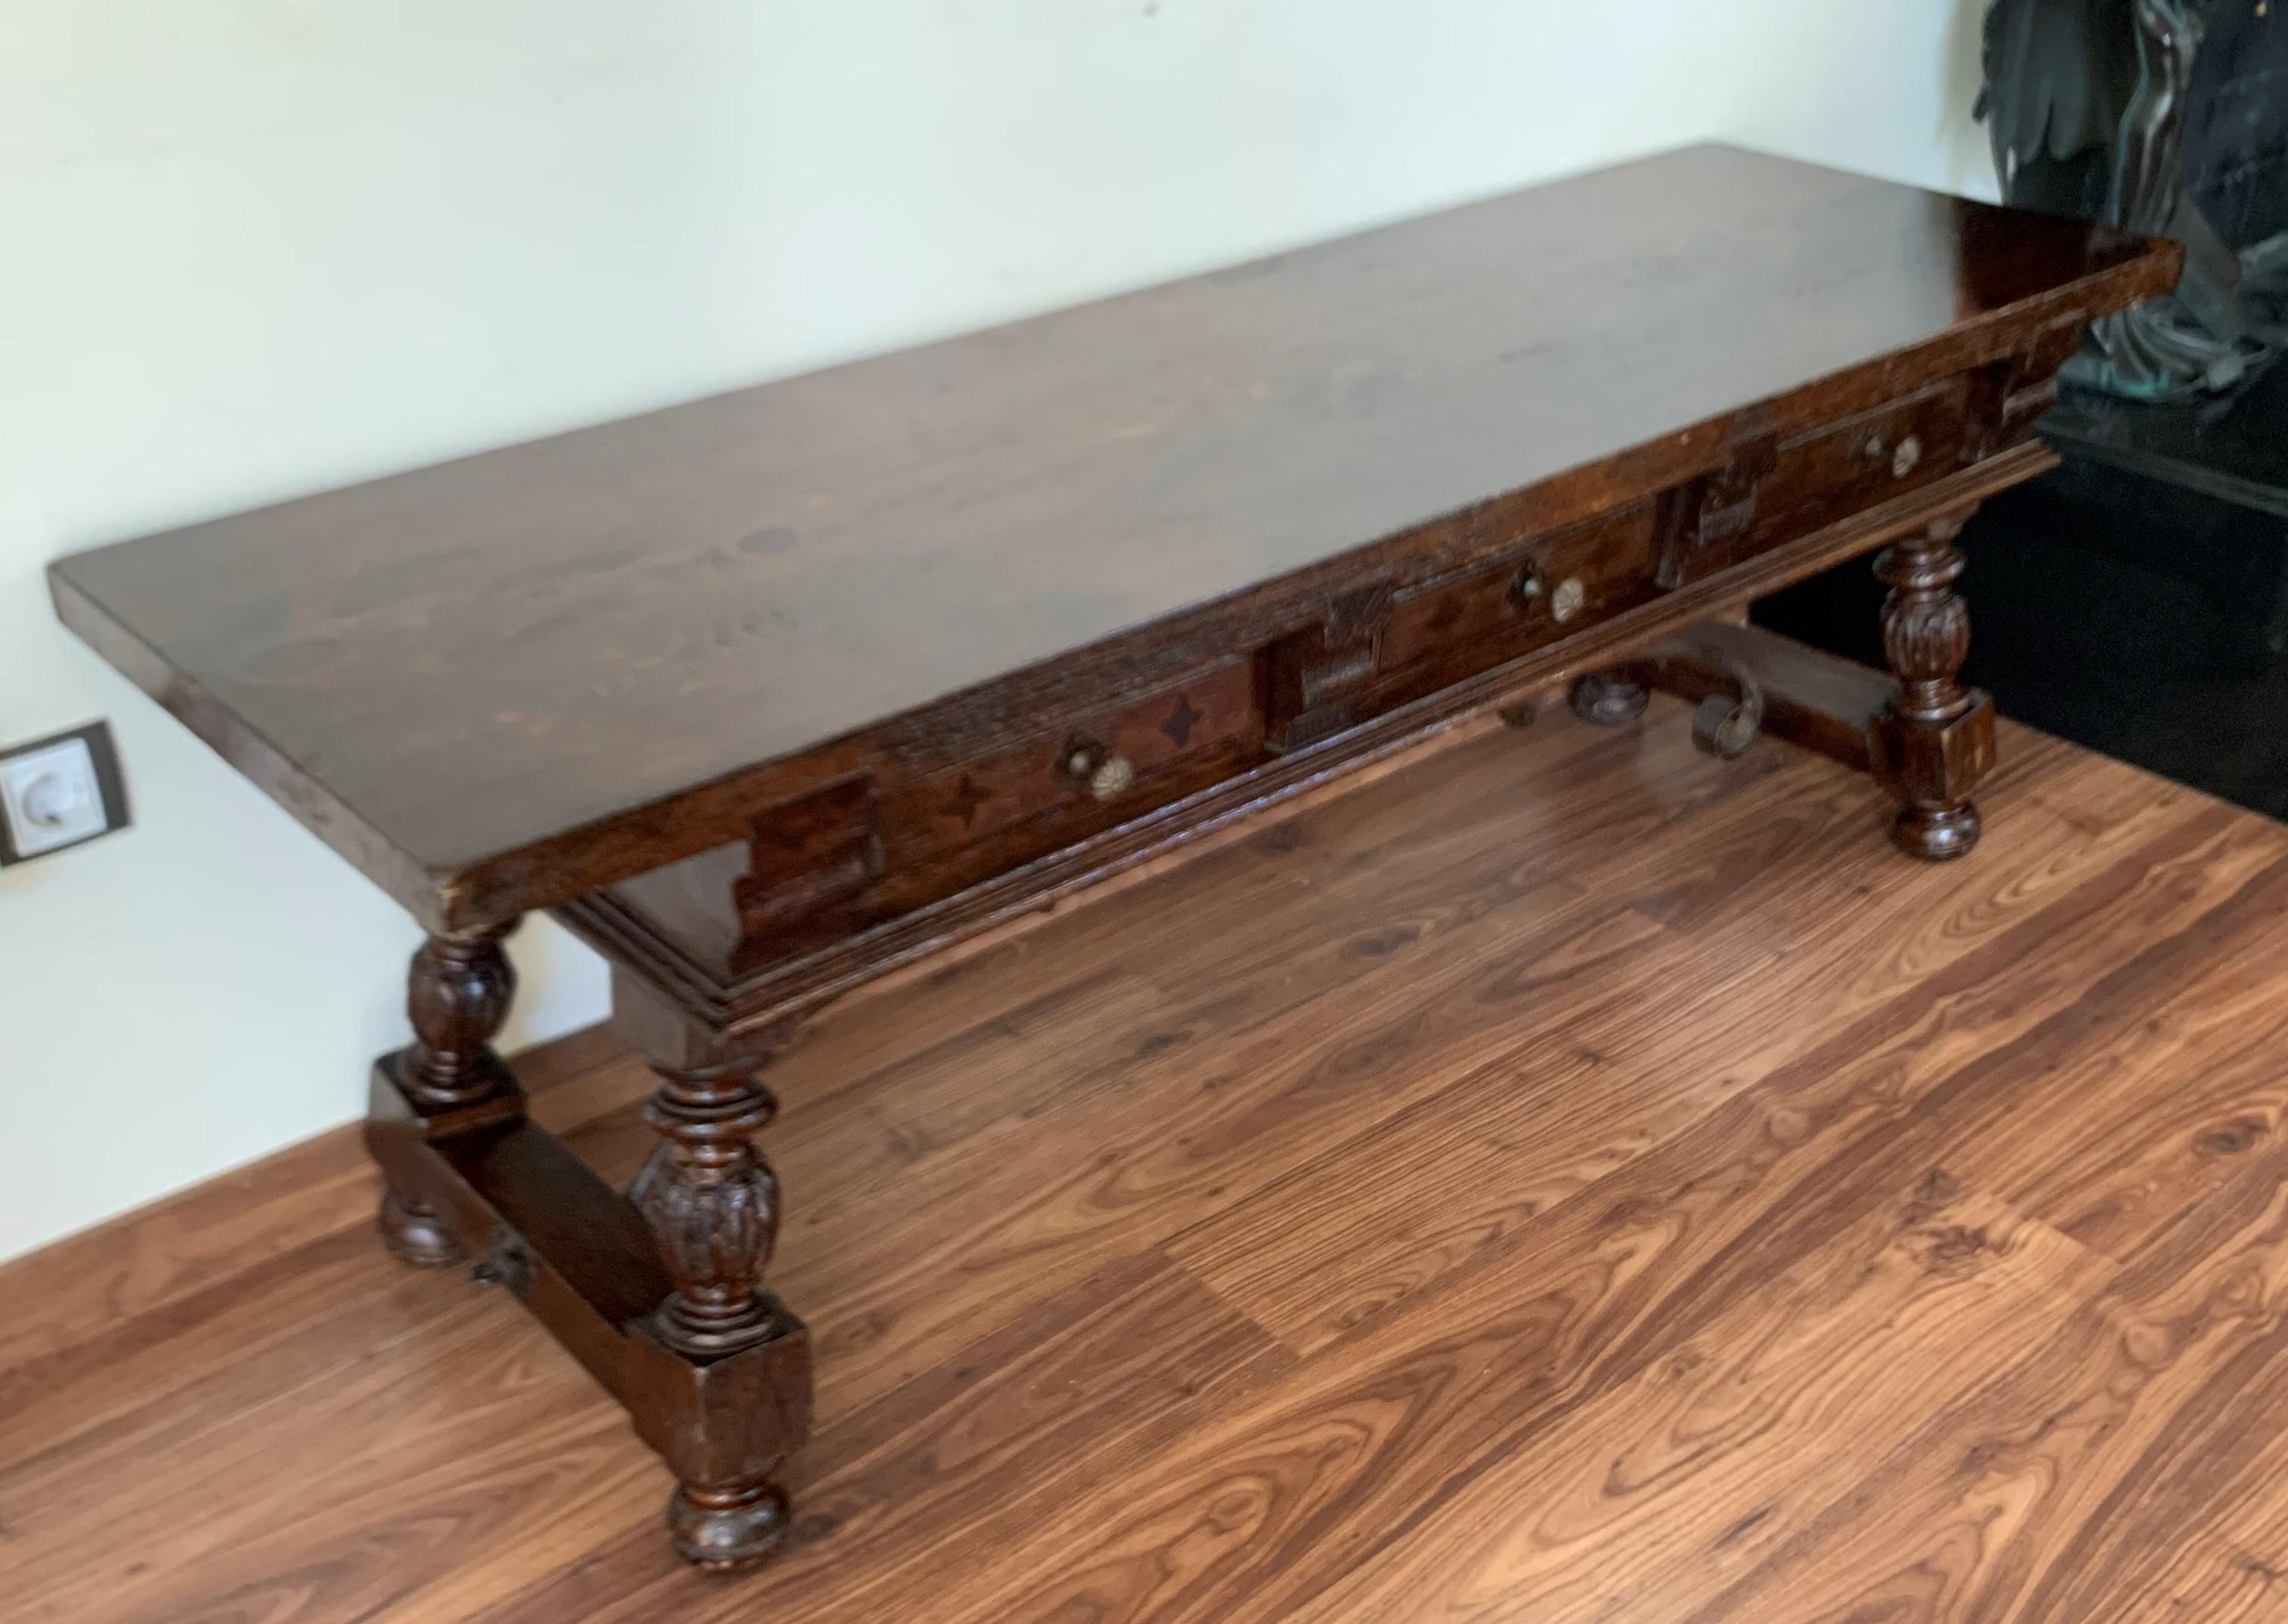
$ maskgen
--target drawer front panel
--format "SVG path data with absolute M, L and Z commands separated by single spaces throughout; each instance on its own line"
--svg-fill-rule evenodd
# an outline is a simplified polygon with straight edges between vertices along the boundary
M 1702 483 L 1674 535 L 1661 548 L 1660 579 L 1663 586 L 1680 586 L 1939 479 L 1962 466 L 1969 442 L 1969 380 L 1958 378 L 1774 448 L 1768 440 L 1760 467 L 1752 451 L 1744 456 L 1749 467 L 1728 470 Z
M 1958 379 L 1782 448 L 1759 510 L 1755 535 L 1759 548 L 1805 535 L 1942 478 L 1958 467 L 1966 422 L 1967 381 Z
M 1118 708 L 1076 715 L 1069 723 L 1007 750 L 938 772 L 887 791 L 882 805 L 886 875 L 877 895 L 897 908 L 918 905 L 983 875 L 1053 851 L 1205 788 L 1261 758 L 1264 741 L 1253 661 L 1235 660 L 1145 699 Z
M 1384 637 L 1379 667 L 1394 691 L 1409 700 L 1571 635 L 1651 595 L 1652 509 L 1643 505 L 1549 536 L 1460 575 L 1425 583 L 1396 597 Z
M 1272 651 L 1270 737 L 1275 749 L 1298 749 L 1569 637 L 1656 595 L 1652 556 L 1656 509 L 1641 503 L 1592 522 L 1539 538 L 1458 572 L 1412 585 L 1390 595 L 1370 630 L 1305 634 Z

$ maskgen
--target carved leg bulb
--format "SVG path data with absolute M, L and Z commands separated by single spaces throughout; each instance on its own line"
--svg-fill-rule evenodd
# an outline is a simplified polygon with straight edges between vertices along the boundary
M 663 1137 L 630 1192 L 653 1232 L 675 1288 L 655 1315 L 660 1340 L 695 1359 L 719 1359 L 783 1334 L 781 1312 L 761 1281 L 775 1242 L 780 1210 L 777 1180 L 751 1140 L 776 1113 L 775 1100 L 758 1079 L 767 1055 L 703 1069 L 658 1069 L 663 1081 L 645 1113 Z M 780 1543 L 789 1522 L 788 1499 L 766 1476 L 726 1483 L 682 1483 L 669 1505 L 668 1525 L 679 1553 L 702 1566 L 729 1568 L 759 1559 Z
M 416 1042 L 394 1058 L 396 1079 L 407 1097 L 424 1116 L 441 1118 L 496 1106 L 513 1112 L 521 1099 L 512 1074 L 490 1045 L 504 1021 L 515 990 L 515 974 L 501 945 L 514 920 L 466 933 L 430 938 L 412 956 L 407 1003 Z M 465 1254 L 433 1209 L 392 1189 L 384 1193 L 377 1227 L 390 1252 L 407 1263 L 433 1267 L 461 1261 Z
M 706 1356 L 730 1351 L 756 1341 L 770 1322 L 759 1280 L 775 1241 L 778 1216 L 777 1181 L 751 1139 L 775 1114 L 775 1101 L 756 1078 L 759 1062 L 741 1062 L 727 1068 L 661 1072 L 663 1082 L 646 1108 L 647 1120 L 663 1136 L 630 1194 L 651 1226 L 677 1289 L 658 1311 L 663 1339 L 683 1351 Z
M 1978 839 L 1982 823 L 1969 793 L 1994 765 L 1994 709 L 1990 697 L 1962 685 L 1958 675 L 1968 652 L 1970 631 L 1967 606 L 1952 588 L 1966 565 L 1955 542 L 1963 517 L 1937 521 L 1878 555 L 1874 572 L 1890 590 L 1880 616 L 1888 663 L 1899 680 L 1898 692 L 1870 726 L 1874 771 L 1903 803 L 1892 831 L 1895 843 L 1911 855 L 1936 861 L 1966 853 Z

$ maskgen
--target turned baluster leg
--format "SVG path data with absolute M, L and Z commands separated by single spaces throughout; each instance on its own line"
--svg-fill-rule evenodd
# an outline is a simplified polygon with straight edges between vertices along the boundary
M 770 1058 L 767 1052 L 695 1070 L 655 1066 L 663 1081 L 646 1108 L 646 1117 L 663 1137 L 629 1193 L 652 1230 L 675 1289 L 655 1315 L 659 1340 L 694 1360 L 718 1359 L 787 1334 L 790 1323 L 762 1283 L 775 1240 L 780 1211 L 777 1181 L 751 1139 L 775 1114 L 776 1103 L 758 1075 Z M 679 1553 L 703 1566 L 729 1566 L 761 1557 L 783 1539 L 788 1518 L 787 1496 L 769 1476 L 747 1473 L 722 1482 L 683 1481 L 671 1501 L 668 1524 Z
M 466 933 L 431 937 L 414 955 L 409 967 L 408 1006 L 416 1042 L 391 1061 L 393 1080 L 415 1109 L 426 1118 L 445 1119 L 462 1113 L 512 1114 L 521 1098 L 512 1074 L 490 1045 L 506 1018 L 515 986 L 514 972 L 501 945 L 514 920 Z M 391 1188 L 385 1193 L 377 1222 L 389 1251 L 408 1263 L 432 1267 L 460 1261 L 465 1254 L 433 1208 Z
M 1923 532 L 1903 539 L 1877 557 L 1874 573 L 1891 590 L 1880 614 L 1888 663 L 1900 682 L 1896 694 L 1870 726 L 1874 771 L 1903 804 L 1892 829 L 1894 842 L 1911 855 L 1936 861 L 1967 853 L 1979 837 L 1982 824 L 1970 792 L 1994 765 L 1994 710 L 1990 697 L 1962 685 L 1958 675 L 1968 652 L 1970 631 L 1967 606 L 1952 588 L 1966 563 L 1954 542 L 1964 519 L 1957 517 L 1931 523 Z
M 1643 685 L 1614 672 L 1591 672 L 1578 678 L 1571 691 L 1570 702 L 1577 716 L 1593 724 L 1608 727 L 1622 725 L 1642 716 L 1649 702 L 1649 690 Z

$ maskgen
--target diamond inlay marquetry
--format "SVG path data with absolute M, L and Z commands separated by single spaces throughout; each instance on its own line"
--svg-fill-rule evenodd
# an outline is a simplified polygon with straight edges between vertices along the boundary
M 1191 706 L 1188 697 L 1180 694 L 1175 709 L 1163 723 L 1161 731 L 1180 749 L 1188 745 L 1193 731 L 1204 717 L 1203 714 Z
M 992 799 L 990 794 L 980 787 L 969 774 L 964 773 L 943 804 L 945 813 L 958 820 L 965 829 L 973 828 L 978 811 Z

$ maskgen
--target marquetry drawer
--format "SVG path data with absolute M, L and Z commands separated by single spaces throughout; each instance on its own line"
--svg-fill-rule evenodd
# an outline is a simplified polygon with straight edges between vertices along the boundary
M 1744 451 L 1738 462 L 1702 484 L 1680 528 L 1661 549 L 1660 579 L 1664 587 L 1683 585 L 1939 479 L 1960 467 L 1976 429 L 1972 420 L 1969 380 L 1958 377 L 1807 434 Z
M 1353 613 L 1355 631 L 1315 630 L 1288 640 L 1271 653 L 1270 736 L 1275 748 L 1294 749 L 1554 643 L 1656 594 L 1653 576 L 1654 504 L 1641 504 L 1526 542 L 1458 570 L 1389 593 L 1386 602 Z
M 1125 704 L 1078 710 L 1021 744 L 894 786 L 883 795 L 884 901 L 900 908 L 914 906 L 1134 818 L 1216 783 L 1261 758 L 1264 733 L 1252 661 L 1236 659 Z
M 1395 595 L 1382 640 L 1380 665 L 1395 691 L 1410 699 L 1583 630 L 1650 595 L 1651 508 L 1640 507 L 1549 535 L 1457 575 L 1431 581 Z

